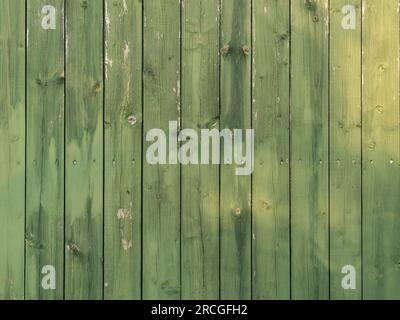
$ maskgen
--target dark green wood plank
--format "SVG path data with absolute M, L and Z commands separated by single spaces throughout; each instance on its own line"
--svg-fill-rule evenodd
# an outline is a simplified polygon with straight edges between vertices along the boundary
M 363 246 L 363 295 L 365 299 L 400 299 L 400 288 L 398 284 L 400 280 L 400 244 L 399 240 L 400 218 L 400 175 L 399 102 L 399 17 L 397 0 L 380 1 L 364 0 L 363 5 L 363 116 Z
M 254 0 L 253 6 L 253 124 L 255 131 L 255 164 L 252 189 L 253 213 L 253 296 L 256 299 L 290 299 L 290 255 L 289 210 L 289 41 L 289 1 L 283 0 L 276 1 Z
M 106 27 L 106 36 L 105 41 L 106 49 L 105 110 L 105 236 L 105 277 L 104 282 L 106 299 L 140 299 L 141 295 L 141 179 L 142 99 L 141 84 L 142 70 L 142 2 L 138 0 L 126 0 L 114 1 L 106 0 L 106 15 L 105 19 Z
M 180 299 L 180 170 L 178 164 L 152 164 L 146 161 L 146 150 L 153 142 L 145 142 L 143 173 L 143 289 L 143 299 Z M 144 107 L 144 136 L 150 130 L 155 128 L 162 129 L 168 137 L 169 121 L 178 121 L 180 113 L 180 1 L 158 0 L 144 2 Z M 167 162 L 169 157 L 167 152 Z
M 361 161 L 361 0 L 336 0 L 331 2 L 330 73 L 330 173 L 330 290 L 332 299 L 361 299 Z M 350 289 L 345 290 L 342 286 L 342 281 L 346 274 L 341 274 L 344 266 L 353 266 L 356 271 L 356 290 Z M 352 5 L 356 11 L 356 29 L 344 29 L 341 22 L 345 16 L 342 12 L 342 7 Z
M 251 176 L 235 176 L 236 165 L 221 165 L 220 197 L 221 231 L 221 299 L 250 299 L 251 293 Z M 251 2 L 246 0 L 222 0 L 221 15 L 221 85 L 221 119 L 220 125 L 221 129 L 242 129 L 251 128 Z
M 103 3 L 99 1 L 66 1 L 66 10 L 67 25 L 66 34 L 66 140 L 66 188 L 65 192 L 66 202 L 66 231 L 65 298 L 70 299 L 101 299 L 103 291 L 103 160 L 103 53 Z
M 25 0 L 7 0 L 1 2 L 0 21 L 0 148 L 0 274 L 0 299 L 24 299 L 24 222 L 25 210 L 24 206 L 25 190 L 25 52 Z
M 181 202 L 182 214 L 182 299 L 218 299 L 219 295 L 219 165 L 182 165 L 182 198 Z M 202 129 L 218 129 L 219 119 L 219 22 L 218 1 L 212 0 L 187 0 L 182 3 L 183 10 L 182 21 L 183 32 L 182 81 L 182 120 L 183 128 L 195 129 L 200 138 Z
M 63 284 L 64 262 L 64 138 L 64 81 L 65 77 L 64 66 L 64 0 L 54 0 L 45 3 L 55 8 L 55 29 L 43 29 L 42 20 L 46 17 L 42 13 L 43 1 L 37 0 L 30 0 L 28 4 L 28 29 L 29 35 L 27 52 L 27 174 L 26 189 L 27 193 L 26 212 L 26 299 L 62 299 L 64 292 Z M 43 277 L 42 268 L 47 265 L 54 266 L 56 273 L 56 290 L 44 290 L 41 283 Z
M 291 184 L 291 231 L 292 251 L 291 260 L 292 266 L 291 270 L 292 298 L 297 299 L 327 299 L 329 295 L 329 278 L 328 181 L 328 51 L 329 24 L 328 17 L 328 0 L 292 1 L 291 29 L 292 33 L 291 62 L 291 90 L 292 142 L 291 165 L 292 171 Z

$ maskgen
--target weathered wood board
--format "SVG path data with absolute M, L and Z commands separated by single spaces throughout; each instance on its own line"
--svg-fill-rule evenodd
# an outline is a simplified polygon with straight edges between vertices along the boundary
M 327 299 L 329 295 L 329 235 L 328 170 L 329 155 L 328 150 L 328 83 L 329 1 L 324 0 L 292 2 L 291 33 L 291 181 L 291 275 L 292 295 L 293 299 Z
M 103 62 L 103 5 L 101 1 L 66 1 L 66 110 L 65 201 L 65 299 L 101 299 L 103 295 L 103 158 L 104 154 L 103 143 L 103 94 L 104 87 Z
M 363 42 L 362 73 L 363 77 L 362 98 L 363 111 L 362 120 L 363 184 L 363 214 L 362 231 L 363 247 L 362 256 L 363 278 L 363 298 L 368 299 L 400 299 L 400 290 L 397 284 L 400 280 L 400 255 L 399 248 L 400 242 L 398 231 L 400 227 L 400 179 L 399 92 L 399 14 L 397 1 L 378 2 L 369 0 L 364 0 L 363 5 Z
M 105 134 L 105 141 L 104 234 L 104 251 L 110 253 L 104 256 L 104 298 L 109 299 L 139 299 L 141 295 L 141 200 L 142 118 L 142 2 L 137 0 L 129 1 L 105 1 L 105 8 L 105 118 L 104 122 Z
M 289 131 L 289 111 L 290 103 L 289 99 L 290 79 L 290 11 L 289 1 L 268 1 L 258 0 L 253 2 L 253 67 L 252 71 L 253 89 L 253 97 L 252 101 L 253 127 L 255 131 L 255 165 L 252 183 L 253 237 L 252 241 L 253 249 L 253 298 L 258 299 L 290 299 L 290 216 L 289 205 L 290 201 L 289 186 L 289 144 L 290 140 Z
M 180 170 L 177 159 L 178 145 L 177 134 L 181 112 L 181 49 L 181 35 L 180 31 L 181 19 L 181 9 L 180 2 L 176 1 L 161 0 L 144 2 L 143 41 L 143 86 L 144 144 L 146 149 L 153 140 L 149 138 L 150 142 L 146 141 L 147 133 L 154 128 L 161 129 L 167 134 L 169 142 L 168 147 L 172 151 L 167 153 L 167 165 L 153 164 L 157 160 L 152 158 L 148 162 L 145 152 L 143 156 L 143 277 L 142 295 L 144 299 L 179 299 L 181 295 L 181 248 L 180 244 L 181 232 L 181 214 L 180 201 L 181 197 Z M 174 121 L 178 123 L 170 128 L 170 121 Z
M 361 206 L 361 1 L 338 0 L 331 2 L 330 55 L 329 75 L 330 95 L 330 228 L 330 293 L 332 299 L 361 299 L 361 221 L 362 217 Z M 342 269 L 347 266 L 353 266 L 357 273 L 355 290 L 343 290 L 342 286 Z M 344 29 L 342 24 L 343 18 L 342 8 L 350 5 L 355 8 L 356 18 L 355 29 Z
M 181 170 L 181 214 L 182 230 L 181 234 L 182 262 L 182 299 L 219 299 L 219 169 L 219 165 L 212 165 L 212 154 L 208 160 L 210 165 L 199 166 L 194 164 L 182 165 Z M 182 4 L 182 82 L 181 90 L 182 100 L 182 128 L 196 128 L 198 135 L 205 129 L 219 129 L 219 5 L 217 1 L 211 0 L 185 0 Z
M 0 237 L 0 299 L 24 299 L 24 238 L 25 208 L 24 204 L 25 192 L 25 121 L 26 117 L 25 108 L 25 27 L 25 2 L 21 0 L 2 1 L 2 9 L 0 13 L 0 85 L 1 89 L 0 100 Z
M 49 12 L 49 7 L 44 8 L 41 0 L 28 1 L 27 14 L 29 37 L 27 41 L 27 117 L 26 212 L 26 271 L 25 294 L 27 299 L 62 299 L 64 295 L 64 285 L 63 281 L 64 267 L 64 125 L 65 117 L 64 98 L 65 72 L 64 1 L 58 0 L 46 3 L 56 8 L 55 29 L 43 29 L 42 22 L 38 17 L 43 16 Z M 49 265 L 55 267 L 56 277 L 55 290 L 44 290 L 41 285 L 42 269 L 45 273 Z
M 221 129 L 244 129 L 251 128 L 251 2 L 244 0 L 222 0 L 221 5 L 221 65 L 220 88 L 221 114 L 220 125 Z M 220 187 L 221 241 L 221 299 L 250 299 L 251 295 L 251 180 L 249 176 L 236 176 L 234 166 L 222 164 L 221 169 Z M 221 154 L 225 155 L 226 151 L 224 147 L 221 147 Z

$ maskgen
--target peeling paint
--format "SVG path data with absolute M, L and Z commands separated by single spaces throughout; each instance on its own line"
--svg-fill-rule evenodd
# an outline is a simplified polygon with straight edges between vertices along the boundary
M 124 250 L 126 251 L 131 248 L 133 247 L 133 245 L 132 240 L 130 240 L 122 239 L 121 242 Z
M 110 30 L 110 24 L 111 22 L 108 10 L 108 1 L 106 1 L 105 6 L 105 20 L 107 32 L 111 31 Z
M 65 51 L 66 59 L 68 59 L 69 42 L 68 34 L 66 34 L 65 39 Z
M 126 0 L 123 0 L 123 14 L 124 16 L 127 12 L 128 14 L 128 9 L 127 5 Z
M 117 215 L 118 219 L 127 219 L 132 220 L 132 216 L 131 211 L 130 209 L 123 208 L 119 208 L 117 211 Z
M 130 51 L 129 45 L 127 41 L 125 41 L 125 46 L 123 52 L 124 61 L 126 62 L 127 58 L 128 59 Z

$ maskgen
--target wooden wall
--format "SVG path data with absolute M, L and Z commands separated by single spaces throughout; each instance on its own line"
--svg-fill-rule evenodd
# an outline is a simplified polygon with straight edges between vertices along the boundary
M 381 299 L 400 299 L 400 201 L 399 0 L 0 0 L 0 299 Z M 189 127 L 200 134 L 202 129 L 254 129 L 254 174 L 242 177 L 235 174 L 235 165 L 182 165 L 172 153 L 165 166 L 147 162 L 147 133 L 156 127 L 168 132 L 170 120 L 178 122 L 177 132 Z M 355 289 L 342 288 L 348 265 L 356 273 Z M 46 288 L 42 281 L 54 266 L 55 288 Z

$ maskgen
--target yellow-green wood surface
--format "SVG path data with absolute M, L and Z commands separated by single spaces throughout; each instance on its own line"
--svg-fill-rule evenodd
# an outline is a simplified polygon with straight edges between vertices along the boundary
M 27 39 L 27 126 L 26 203 L 26 273 L 26 299 L 63 299 L 64 245 L 64 88 L 65 81 L 64 58 L 64 1 L 59 0 L 46 3 L 52 5 L 57 9 L 56 30 L 43 30 L 40 18 L 43 5 L 41 0 L 28 1 L 27 16 L 29 35 Z M 42 268 L 47 265 L 55 266 L 56 276 L 56 290 L 41 290 Z
M 399 89 L 400 16 L 399 0 L 1 0 L 0 4 L 0 299 L 400 299 L 400 120 Z M 254 129 L 254 172 L 250 175 L 237 175 L 237 164 L 212 164 L 213 154 L 209 152 L 209 164 L 179 163 L 178 149 L 194 139 L 186 129 L 193 129 L 200 148 L 202 130 Z M 166 139 L 166 164 L 152 163 L 147 154 L 156 141 L 148 141 L 151 129 L 163 129 Z M 176 136 L 169 132 L 170 120 L 177 123 Z M 221 138 L 220 161 L 225 161 L 225 146 Z M 246 149 L 245 131 L 241 133 L 243 157 Z M 202 148 L 196 154 L 201 161 Z
M 363 41 L 362 74 L 363 78 L 362 95 L 362 126 L 363 182 L 362 186 L 363 204 L 363 217 L 362 230 L 363 248 L 362 255 L 363 277 L 363 298 L 368 299 L 400 299 L 400 292 L 398 284 L 400 280 L 400 243 L 399 239 L 400 217 L 400 146 L 399 125 L 400 121 L 399 102 L 399 22 L 398 1 L 379 2 L 370 0 L 363 0 L 363 29 L 362 33 Z
M 327 299 L 329 295 L 329 237 L 328 178 L 328 56 L 329 30 L 329 0 L 324 0 L 292 1 L 291 16 L 291 161 L 291 284 L 292 299 Z
M 361 1 L 336 0 L 331 2 L 330 55 L 330 63 L 329 67 L 330 103 L 330 291 L 332 299 L 361 299 L 361 181 Z M 357 273 L 355 290 L 343 290 L 341 284 L 343 276 L 342 267 L 350 264 L 355 268 Z M 346 30 L 342 28 L 342 21 L 343 17 L 342 8 L 346 5 L 353 5 L 357 13 L 356 29 Z
M 24 204 L 25 192 L 25 121 L 26 117 L 25 106 L 25 2 L 21 0 L 1 1 L 2 7 L 0 14 L 0 125 L 0 299 L 24 299 L 24 224 L 25 208 Z
M 200 166 L 191 164 L 181 166 L 181 183 L 182 189 L 181 212 L 182 231 L 181 235 L 182 258 L 182 299 L 218 299 L 219 294 L 219 168 L 215 165 L 208 165 Z M 219 5 L 217 0 L 183 0 L 182 5 L 182 79 L 181 83 L 182 105 L 187 106 L 182 111 L 182 128 L 195 128 L 199 135 L 203 129 L 219 129 Z
M 105 132 L 105 149 L 104 226 L 105 232 L 104 251 L 108 253 L 104 257 L 104 298 L 109 299 L 139 299 L 141 295 L 141 163 L 142 152 L 141 148 L 142 126 L 142 87 L 141 83 L 142 71 L 142 2 L 137 0 L 123 1 L 105 1 L 105 8 L 105 118 L 104 122 Z
M 253 68 L 252 72 L 253 88 L 253 127 L 255 131 L 255 165 L 252 183 L 253 235 L 252 243 L 253 247 L 253 298 L 258 299 L 290 299 L 290 242 L 289 219 L 289 95 L 290 12 L 289 1 L 273 1 L 255 0 L 253 4 Z
M 103 295 L 103 158 L 104 154 L 103 145 L 103 92 L 104 88 L 103 71 L 103 7 L 102 1 L 66 1 L 66 99 L 66 110 L 65 203 L 65 299 L 101 299 Z
M 142 294 L 144 299 L 179 299 L 181 295 L 181 262 L 180 251 L 181 226 L 180 203 L 181 194 L 180 183 L 180 170 L 176 158 L 177 148 L 171 147 L 175 150 L 171 154 L 167 153 L 167 164 L 172 159 L 171 164 L 163 165 L 148 163 L 144 153 L 143 160 L 143 263 Z M 181 20 L 181 7 L 179 1 L 161 0 L 159 1 L 144 1 L 143 30 L 144 37 L 143 42 L 143 117 L 145 133 L 154 128 L 163 129 L 168 136 L 169 121 L 179 121 L 181 113 L 181 34 L 180 30 Z M 144 141 L 144 148 L 148 147 L 151 143 Z M 174 144 L 178 144 L 176 136 Z M 170 144 L 174 139 L 169 139 Z
M 221 109 L 220 128 L 245 129 L 251 128 L 251 33 L 251 2 L 247 0 L 221 0 L 221 33 L 220 42 L 221 52 L 220 99 Z M 221 264 L 221 299 L 251 299 L 251 180 L 250 176 L 235 176 L 235 166 L 221 164 L 220 192 Z M 221 153 L 224 154 L 224 148 L 221 148 Z M 243 146 L 243 151 L 247 147 Z

